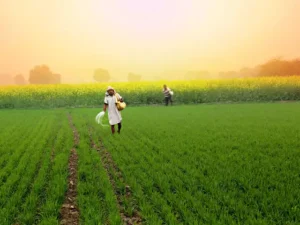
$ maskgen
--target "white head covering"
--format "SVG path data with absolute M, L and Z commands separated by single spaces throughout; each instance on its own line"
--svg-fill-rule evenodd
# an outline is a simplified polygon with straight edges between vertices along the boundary
M 107 91 L 111 90 L 115 90 L 114 89 L 112 86 L 108 86 Z

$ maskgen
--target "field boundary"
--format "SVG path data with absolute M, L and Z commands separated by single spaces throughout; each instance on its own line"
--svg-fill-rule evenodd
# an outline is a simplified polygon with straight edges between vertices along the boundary
M 223 105 L 234 104 L 232 105 L 241 104 L 280 104 L 278 103 L 287 104 L 300 103 L 300 100 L 283 100 L 261 101 L 224 101 L 202 102 L 189 102 L 191 103 L 176 102 L 176 98 L 173 103 L 173 106 L 186 106 L 205 105 Z M 4 108 L 0 108 L 0 113 L 1 111 L 16 110 L 58 110 L 79 109 L 86 109 L 84 108 L 93 109 L 99 109 L 99 105 L 80 105 L 76 106 L 72 106 L 54 107 L 38 107 L 32 106 L 26 107 Z M 127 106 L 136 108 L 141 107 L 165 107 L 165 103 L 163 102 L 161 103 L 152 103 L 148 104 L 140 103 L 128 103 Z M 168 106 L 168 107 L 172 107 L 172 106 Z
M 65 225 L 78 225 L 79 223 L 79 209 L 76 202 L 77 192 L 77 181 L 78 159 L 78 155 L 76 151 L 76 147 L 78 146 L 79 142 L 79 134 L 73 122 L 71 115 L 69 113 L 68 118 L 70 126 L 72 129 L 74 137 L 74 144 L 71 150 L 68 165 L 69 174 L 68 179 L 68 188 L 66 193 L 65 194 L 65 199 L 60 211 L 60 215 L 61 219 L 60 224 Z
M 97 145 L 92 138 L 91 133 L 91 129 L 89 129 L 90 143 L 92 148 L 98 152 L 103 166 L 106 171 L 116 197 L 117 203 L 118 208 L 120 213 L 123 224 L 130 225 L 137 225 L 142 224 L 142 218 L 140 213 L 135 206 L 133 212 L 131 215 L 127 212 L 126 207 L 124 200 L 130 203 L 127 205 L 135 205 L 130 186 L 126 184 L 125 180 L 122 175 L 119 168 L 118 168 L 111 155 L 103 145 L 100 139 Z M 117 186 L 117 182 L 121 182 L 123 187 L 125 187 L 123 190 Z

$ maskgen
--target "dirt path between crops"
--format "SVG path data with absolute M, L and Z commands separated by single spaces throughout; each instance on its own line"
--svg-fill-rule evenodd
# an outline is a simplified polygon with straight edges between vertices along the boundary
M 131 190 L 130 186 L 126 184 L 124 179 L 119 169 L 113 160 L 111 155 L 102 144 L 101 140 L 99 138 L 99 144 L 97 145 L 92 138 L 90 133 L 90 139 L 91 147 L 96 150 L 98 151 L 99 155 L 100 155 L 101 161 L 108 175 L 110 182 L 112 185 L 114 193 L 115 193 L 120 214 L 124 225 L 137 225 L 142 224 L 142 218 L 139 211 L 138 211 L 136 207 L 134 209 L 132 215 L 129 215 L 126 211 L 124 199 L 125 201 L 133 203 L 132 191 Z M 118 190 L 115 179 L 117 179 L 122 183 L 126 190 L 122 191 Z M 91 130 L 88 131 L 91 133 Z
M 74 144 L 70 154 L 68 167 L 69 171 L 68 182 L 68 189 L 65 195 L 65 199 L 61 209 L 60 212 L 61 220 L 60 224 L 65 225 L 78 225 L 79 223 L 79 210 L 76 204 L 77 188 L 77 176 L 78 160 L 78 156 L 76 151 L 76 147 L 79 143 L 79 138 L 80 140 L 79 134 L 76 128 L 73 123 L 71 115 L 69 113 L 68 117 L 70 126 L 72 129 L 74 137 Z

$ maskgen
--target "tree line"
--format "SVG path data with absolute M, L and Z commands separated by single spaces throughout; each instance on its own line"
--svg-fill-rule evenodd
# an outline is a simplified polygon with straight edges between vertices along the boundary
M 30 84 L 60 84 L 61 82 L 61 75 L 53 72 L 50 69 L 47 65 L 38 65 L 31 69 L 29 73 L 29 78 L 27 81 L 25 78 L 22 74 L 19 74 L 13 77 L 11 77 L 7 75 L 2 75 L 0 78 L 0 84 L 4 84 L 10 85 L 8 84 L 24 85 L 29 83 Z
M 39 65 L 31 69 L 29 73 L 29 78 L 27 81 L 25 78 L 22 74 L 19 74 L 13 77 L 11 77 L 8 75 L 1 75 L 0 73 L 0 85 L 9 85 L 14 84 L 18 85 L 33 84 L 60 84 L 61 82 L 61 75 L 57 73 L 52 72 L 50 68 L 46 65 Z M 111 80 L 111 76 L 107 69 L 99 68 L 94 71 L 93 75 L 93 79 L 97 82 L 108 82 Z M 127 78 L 129 82 L 132 82 L 141 81 L 142 77 L 141 75 L 130 72 Z
M 224 71 L 219 73 L 218 76 L 220 78 L 243 78 L 254 77 L 277 76 L 300 76 L 300 59 L 286 60 L 279 58 L 275 58 L 270 60 L 265 63 L 252 68 L 243 68 L 238 71 Z M 0 75 L 0 85 L 2 84 L 7 85 L 12 84 L 23 85 L 28 83 L 31 84 L 60 84 L 62 76 L 59 74 L 54 72 L 46 65 L 39 65 L 31 69 L 29 73 L 29 78 L 27 81 L 21 73 L 13 77 L 6 75 Z M 108 70 L 101 68 L 94 69 L 93 78 L 96 82 L 108 82 L 111 80 L 111 76 Z M 182 77 L 186 80 L 193 80 L 210 78 L 210 73 L 204 69 L 200 71 L 189 71 Z M 142 75 L 131 72 L 128 73 L 127 80 L 130 82 L 136 82 L 142 80 Z
M 245 67 L 238 71 L 234 71 L 220 72 L 219 75 L 220 78 L 237 78 L 258 77 L 262 77 L 283 76 L 283 77 L 290 76 L 300 76 L 300 59 L 286 60 L 284 60 L 280 58 L 275 58 L 270 60 L 265 63 L 252 68 L 249 68 Z

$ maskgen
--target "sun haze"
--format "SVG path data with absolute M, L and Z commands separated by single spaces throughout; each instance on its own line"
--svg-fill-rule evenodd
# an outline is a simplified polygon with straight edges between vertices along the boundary
M 61 74 L 64 82 L 82 82 L 91 81 L 94 69 L 99 68 L 107 69 L 115 80 L 125 80 L 129 72 L 141 74 L 145 80 L 160 76 L 165 71 L 207 70 L 213 72 L 238 69 L 245 66 L 254 66 L 276 56 L 291 58 L 299 57 L 300 47 L 299 43 L 300 37 L 299 23 L 300 19 L 300 0 L 209 0 L 112 0 L 108 1 L 100 0 L 42 0 L 28 0 L 24 1 L 14 0 L 0 0 L 0 74 L 24 74 L 27 78 L 29 72 L 35 65 L 46 64 L 54 71 Z

